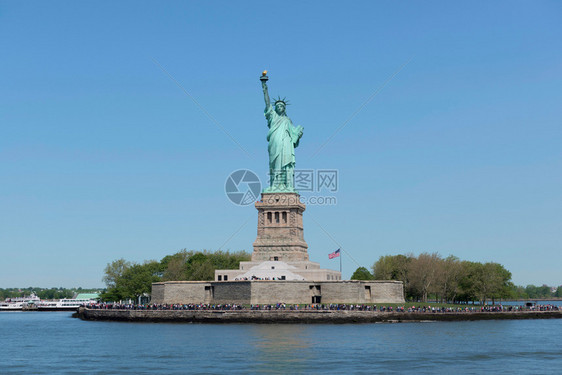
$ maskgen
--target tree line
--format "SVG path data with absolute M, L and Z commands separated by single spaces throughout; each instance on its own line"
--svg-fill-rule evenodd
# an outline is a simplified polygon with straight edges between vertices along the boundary
M 34 294 L 41 299 L 46 300 L 56 299 L 71 298 L 76 294 L 81 293 L 93 293 L 100 292 L 100 289 L 84 289 L 80 287 L 78 288 L 51 288 L 30 287 L 26 288 L 6 288 L 4 289 L 0 288 L 0 300 L 4 300 L 8 298 L 26 297 Z
M 520 286 L 516 286 L 514 290 L 515 295 L 517 299 L 543 299 L 558 298 L 562 298 L 562 286 L 559 286 L 556 288 L 549 286 L 543 284 L 542 286 L 528 285 L 526 287 Z
M 551 298 L 562 297 L 562 286 L 554 290 L 548 286 L 536 287 L 532 285 L 525 287 L 515 286 L 511 280 L 511 273 L 502 264 L 491 262 L 484 263 L 478 262 L 464 261 L 452 255 L 444 258 L 437 253 L 422 253 L 417 256 L 411 254 L 382 256 L 371 266 L 371 272 L 364 267 L 359 267 L 351 277 L 357 280 L 398 280 L 403 282 L 406 300 L 425 302 L 429 299 L 441 302 L 456 303 L 481 302 L 511 299 L 544 298 Z
M 216 269 L 238 269 L 241 261 L 250 261 L 251 255 L 245 251 L 230 252 L 226 251 L 188 251 L 184 249 L 174 254 L 166 256 L 159 261 L 151 260 L 140 263 L 131 262 L 121 258 L 109 263 L 105 268 L 103 280 L 107 287 L 107 291 L 102 294 L 101 298 L 105 301 L 118 301 L 130 299 L 136 299 L 140 296 L 151 293 L 152 283 L 162 281 L 207 281 L 214 280 L 214 273 Z
M 406 300 L 426 302 L 430 300 L 454 303 L 482 302 L 511 299 L 562 298 L 562 286 L 555 290 L 545 285 L 538 287 L 531 285 L 524 287 L 514 285 L 511 280 L 511 273 L 500 264 L 492 262 L 485 263 L 464 261 L 454 256 L 444 258 L 437 253 L 423 253 L 416 256 L 412 254 L 381 256 L 369 270 L 363 267 L 358 268 L 350 279 L 359 280 L 398 280 L 403 282 Z M 150 295 L 152 283 L 162 281 L 213 281 L 215 269 L 239 269 L 240 261 L 249 261 L 252 255 L 245 251 L 230 252 L 226 251 L 197 251 L 184 249 L 174 254 L 166 256 L 159 261 L 151 260 L 140 263 L 131 262 L 124 259 L 118 259 L 106 265 L 103 280 L 107 286 L 107 290 L 101 296 L 104 301 L 120 301 L 130 299 L 136 300 L 139 296 Z

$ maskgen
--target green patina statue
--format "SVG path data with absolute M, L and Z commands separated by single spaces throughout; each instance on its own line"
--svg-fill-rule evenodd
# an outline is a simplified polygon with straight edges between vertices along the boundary
M 286 107 L 289 103 L 284 99 L 279 98 L 275 102 L 273 107 L 271 104 L 267 84 L 267 71 L 264 71 L 260 78 L 262 85 L 266 107 L 265 110 L 265 116 L 268 122 L 269 131 L 267 136 L 269 157 L 270 186 L 263 191 L 267 193 L 282 192 L 295 192 L 293 183 L 294 179 L 295 159 L 295 149 L 298 145 L 299 141 L 303 134 L 303 127 L 299 126 L 295 127 L 286 113 Z

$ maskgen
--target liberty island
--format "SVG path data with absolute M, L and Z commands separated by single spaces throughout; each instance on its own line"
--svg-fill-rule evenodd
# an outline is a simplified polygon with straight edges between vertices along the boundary
M 159 304 L 173 303 L 264 304 L 286 303 L 292 304 L 329 303 L 404 303 L 403 285 L 401 281 L 372 280 L 368 281 L 342 280 L 340 271 L 321 269 L 319 263 L 310 261 L 307 244 L 304 238 L 303 214 L 306 209 L 294 187 L 293 179 L 296 162 L 295 151 L 303 135 L 303 126 L 294 126 L 286 111 L 288 100 L 277 98 L 272 105 L 267 86 L 268 76 L 265 70 L 260 77 L 265 103 L 265 116 L 269 130 L 267 134 L 269 162 L 269 187 L 263 190 L 261 198 L 255 205 L 258 212 L 257 237 L 253 244 L 252 261 L 240 262 L 238 270 L 215 270 L 215 281 L 171 281 L 152 283 L 152 302 Z
M 241 261 L 238 269 L 215 270 L 214 281 L 174 281 L 156 282 L 152 284 L 152 302 L 149 306 L 102 304 L 81 308 L 77 316 L 86 320 L 211 322 L 252 323 L 338 323 L 437 320 L 541 319 L 562 317 L 559 307 L 548 307 L 543 310 L 526 310 L 507 307 L 478 310 L 465 308 L 447 309 L 405 308 L 401 306 L 389 307 L 379 306 L 386 304 L 405 304 L 403 281 L 387 280 L 342 280 L 340 272 L 328 269 L 321 269 L 319 264 L 310 260 L 304 234 L 303 214 L 306 209 L 294 187 L 293 176 L 296 163 L 295 150 L 304 134 L 301 126 L 295 127 L 286 112 L 287 99 L 277 99 L 272 106 L 267 85 L 268 78 L 265 71 L 260 78 L 266 106 L 265 115 L 269 130 L 267 135 L 270 173 L 269 186 L 262 191 L 260 200 L 254 204 L 258 212 L 257 234 L 250 261 Z

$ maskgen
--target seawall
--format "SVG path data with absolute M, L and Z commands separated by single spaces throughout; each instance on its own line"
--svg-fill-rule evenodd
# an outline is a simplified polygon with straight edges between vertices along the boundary
M 298 311 L 276 310 L 242 310 L 238 311 L 190 310 L 109 310 L 80 308 L 73 316 L 84 320 L 107 321 L 142 322 L 172 322 L 195 323 L 258 323 L 265 324 L 288 323 L 332 323 L 336 324 L 351 323 L 376 323 L 385 322 L 390 323 L 424 321 L 462 321 L 516 319 L 549 319 L 562 318 L 562 311 L 531 311 L 509 312 L 466 312 L 426 313 L 355 311 L 308 310 Z

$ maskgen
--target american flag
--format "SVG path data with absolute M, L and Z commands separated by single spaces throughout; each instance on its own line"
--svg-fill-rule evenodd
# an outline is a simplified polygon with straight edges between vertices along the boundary
M 340 249 L 338 249 L 332 253 L 329 254 L 329 259 L 332 259 L 340 256 Z

